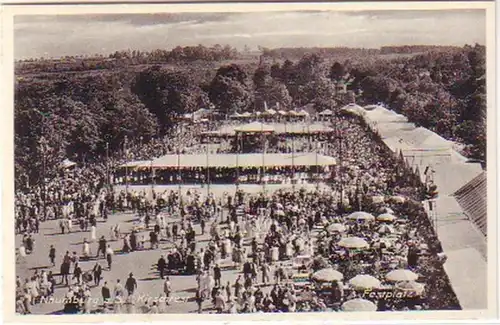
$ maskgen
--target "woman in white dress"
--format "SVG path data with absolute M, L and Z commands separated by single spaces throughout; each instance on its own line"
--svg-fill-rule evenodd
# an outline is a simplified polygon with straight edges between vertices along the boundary
M 91 242 L 95 242 L 97 238 L 96 235 L 96 228 L 93 224 L 91 227 Z
M 84 239 L 83 247 L 83 251 L 82 254 L 85 259 L 88 259 L 90 255 L 90 246 L 86 239 Z

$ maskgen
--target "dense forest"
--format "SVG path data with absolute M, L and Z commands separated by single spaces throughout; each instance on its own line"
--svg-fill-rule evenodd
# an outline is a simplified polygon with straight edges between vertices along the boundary
M 200 47 L 178 47 L 170 51 L 160 50 L 150 52 L 132 51 L 115 52 L 108 56 L 82 57 L 68 57 L 55 60 L 36 59 L 16 62 L 15 105 L 15 161 L 16 173 L 27 174 L 32 182 L 39 179 L 42 157 L 46 157 L 46 165 L 54 167 L 66 157 L 79 162 L 88 162 L 103 159 L 107 146 L 112 152 L 120 149 L 126 135 L 130 141 L 144 141 L 164 135 L 178 117 L 205 107 L 226 114 L 236 111 L 262 110 L 264 101 L 271 107 L 279 102 L 281 108 L 290 109 L 308 105 L 319 112 L 327 108 L 335 110 L 354 100 L 361 105 L 381 103 L 392 109 L 405 115 L 417 125 L 429 128 L 447 138 L 464 144 L 466 154 L 471 158 L 484 161 L 486 157 L 486 108 L 485 47 L 480 45 L 459 47 L 389 47 L 378 50 L 362 49 L 263 49 L 256 55 L 241 53 L 228 46 Z M 340 85 L 347 87 L 348 97 L 335 89 Z

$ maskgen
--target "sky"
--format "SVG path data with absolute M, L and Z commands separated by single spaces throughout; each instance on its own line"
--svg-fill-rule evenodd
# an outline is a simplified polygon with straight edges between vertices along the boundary
M 80 55 L 109 54 L 115 51 L 130 49 L 145 51 L 157 49 L 170 49 L 178 46 L 228 44 L 239 49 L 247 46 L 253 50 L 260 46 L 272 48 L 285 47 L 332 47 L 337 46 L 375 48 L 388 45 L 453 45 L 460 46 L 477 43 L 485 45 L 486 41 L 485 29 L 486 19 L 485 10 L 435 10 L 433 11 L 354 11 L 350 12 L 330 11 L 261 12 L 237 13 L 194 13 L 126 14 L 55 16 L 16 16 L 14 24 L 14 55 L 17 60 L 38 57 L 59 57 L 69 55 Z

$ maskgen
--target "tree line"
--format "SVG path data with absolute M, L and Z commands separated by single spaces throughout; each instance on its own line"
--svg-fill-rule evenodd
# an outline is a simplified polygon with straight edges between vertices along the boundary
M 485 87 L 485 47 L 477 45 L 446 51 L 432 51 L 410 57 L 383 59 L 331 61 L 316 53 L 307 53 L 298 60 L 279 60 L 265 59 L 258 62 L 223 64 L 208 60 L 204 63 L 191 65 L 179 64 L 170 66 L 152 65 L 139 70 L 119 68 L 91 73 L 69 73 L 61 72 L 38 76 L 18 74 L 15 89 L 15 164 L 17 174 L 26 174 L 34 181 L 39 178 L 43 162 L 41 156 L 46 157 L 46 166 L 54 167 L 66 157 L 81 162 L 99 161 L 105 157 L 107 149 L 112 152 L 121 150 L 126 136 L 131 141 L 146 141 L 165 135 L 176 122 L 176 118 L 203 108 L 210 108 L 223 115 L 250 110 L 263 110 L 265 101 L 269 107 L 279 104 L 281 109 L 290 109 L 307 105 L 318 112 L 327 109 L 336 110 L 354 99 L 361 104 L 383 103 L 406 116 L 418 125 L 430 128 L 447 138 L 463 142 L 470 157 L 484 160 L 486 144 L 485 131 L 486 102 Z M 338 90 L 339 86 L 346 88 L 347 94 Z

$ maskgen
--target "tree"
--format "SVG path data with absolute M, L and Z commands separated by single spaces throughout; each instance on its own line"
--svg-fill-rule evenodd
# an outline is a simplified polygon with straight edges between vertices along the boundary
M 210 85 L 209 92 L 209 97 L 211 101 L 216 107 L 220 111 L 226 114 L 235 111 L 245 110 L 250 106 L 252 101 L 250 87 L 248 83 L 248 76 L 239 65 L 232 64 L 230 65 L 220 67 Z
M 338 62 L 335 62 L 330 69 L 329 76 L 330 79 L 334 81 L 341 81 L 346 73 L 343 65 Z
M 171 125 L 174 118 L 183 114 L 192 112 L 199 108 L 200 98 L 202 96 L 202 91 L 200 87 L 194 83 L 192 77 L 183 71 L 169 71 L 158 67 L 154 67 L 143 71 L 138 74 L 135 79 L 132 86 L 132 90 L 157 119 L 162 132 L 165 132 Z

